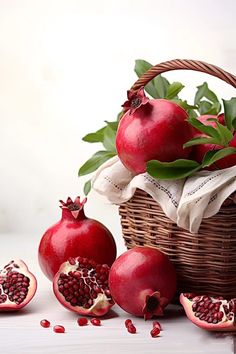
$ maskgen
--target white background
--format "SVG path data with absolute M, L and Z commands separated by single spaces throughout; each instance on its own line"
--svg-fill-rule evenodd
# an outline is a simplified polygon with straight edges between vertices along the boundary
M 39 279 L 39 288 L 36 296 L 29 308 L 19 314 L 1 315 L 0 330 L 1 343 L 0 352 L 4 354 L 17 352 L 21 354 L 34 353 L 86 352 L 97 353 L 154 353 L 159 349 L 159 353 L 233 353 L 233 339 L 227 337 L 216 340 L 214 336 L 194 327 L 185 317 L 168 316 L 163 319 L 166 329 L 161 342 L 150 341 L 148 324 L 136 319 L 141 334 L 134 338 L 123 331 L 123 321 L 126 316 L 121 310 L 116 310 L 120 317 L 115 317 L 101 329 L 94 331 L 89 327 L 83 335 L 77 335 L 76 316 L 61 308 L 53 296 L 49 283 L 40 271 L 37 262 L 37 249 L 39 240 L 44 231 L 61 216 L 57 200 L 82 195 L 84 178 L 78 179 L 77 173 L 80 165 L 99 148 L 81 141 L 84 135 L 101 127 L 104 120 L 115 120 L 121 105 L 126 98 L 126 92 L 136 79 L 133 69 L 135 59 L 145 59 L 154 64 L 176 58 L 200 59 L 220 66 L 233 73 L 236 73 L 236 26 L 235 22 L 236 4 L 235 0 L 162 1 L 158 0 L 102 0 L 98 1 L 68 0 L 0 0 L 0 193 L 0 218 L 1 262 L 8 262 L 8 258 L 17 257 L 25 259 Z M 111 205 L 103 198 L 92 192 L 87 203 L 86 210 L 88 215 L 101 221 L 112 230 L 118 246 L 118 254 L 124 250 L 117 208 Z M 206 79 L 221 98 L 235 97 L 235 91 L 219 80 L 196 73 L 178 71 L 166 75 L 169 79 L 182 81 L 185 85 L 182 97 L 192 100 L 195 87 Z M 67 326 L 67 335 L 59 337 L 40 329 L 38 322 L 45 316 Z

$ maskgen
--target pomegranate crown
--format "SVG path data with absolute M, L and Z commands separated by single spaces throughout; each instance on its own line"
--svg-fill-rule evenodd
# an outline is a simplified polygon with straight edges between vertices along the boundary
M 144 87 L 141 87 L 138 91 L 128 90 L 127 93 L 128 100 L 126 101 L 125 102 L 122 106 L 126 112 L 128 109 L 130 114 L 131 114 L 136 111 L 139 107 L 146 104 L 149 100 L 148 96 L 147 98 L 144 91 Z
M 85 197 L 81 203 L 80 198 L 81 197 L 77 196 L 74 201 L 69 197 L 68 197 L 66 202 L 60 200 L 61 205 L 60 206 L 61 209 L 66 209 L 70 211 L 72 215 L 75 219 L 77 218 L 81 210 L 83 210 L 84 206 L 87 200 Z

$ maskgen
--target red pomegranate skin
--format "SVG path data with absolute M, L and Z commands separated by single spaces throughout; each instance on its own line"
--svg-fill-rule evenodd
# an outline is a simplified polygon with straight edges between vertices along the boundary
M 76 218 L 72 215 L 71 211 L 65 208 L 66 209 L 62 209 L 62 215 L 61 220 L 47 230 L 44 234 L 40 242 L 38 253 L 38 258 L 40 266 L 45 275 L 52 281 L 61 264 L 66 261 L 70 257 L 82 256 L 91 259 L 100 264 L 108 264 L 110 267 L 116 258 L 116 245 L 113 237 L 111 233 L 103 224 L 96 220 L 85 217 L 83 207 Z
M 209 151 L 222 149 L 222 146 L 214 144 L 202 144 L 194 146 L 193 147 L 192 153 L 191 157 L 199 163 L 201 163 L 203 159 L 205 154 Z M 236 154 L 232 154 L 222 159 L 217 161 L 216 164 L 210 165 L 212 166 L 207 167 L 208 170 L 213 170 L 222 169 L 234 166 L 236 163 Z M 214 121 L 210 121 L 207 119 L 211 118 L 218 119 L 218 121 L 222 124 L 224 124 L 224 114 L 221 114 L 217 116 L 215 115 L 207 115 L 199 116 L 197 119 L 201 121 L 204 125 L 211 126 L 215 128 L 216 127 L 216 123 Z M 207 135 L 195 129 L 194 137 L 206 137 Z M 236 149 L 236 135 L 235 133 L 233 139 L 229 142 L 229 147 L 235 147 Z
M 135 174 L 146 172 L 146 163 L 150 160 L 158 160 L 164 162 L 170 162 L 180 158 L 188 158 L 191 148 L 184 149 L 182 145 L 192 138 L 192 129 L 187 120 L 187 115 L 186 111 L 176 104 L 165 99 L 153 99 L 142 105 L 132 113 L 128 110 L 122 118 L 119 124 L 116 139 L 116 145 L 118 156 L 125 167 Z
M 149 247 L 134 247 L 118 257 L 111 267 L 109 275 L 109 288 L 114 301 L 124 310 L 129 313 L 136 316 L 141 316 L 146 319 L 150 318 L 154 315 L 162 315 L 164 307 L 170 302 L 174 295 L 176 290 L 176 275 L 174 267 L 166 255 L 156 249 Z M 147 297 L 152 296 L 158 292 L 160 295 L 160 301 L 157 309 L 153 308 L 147 317 L 145 306 L 147 302 Z

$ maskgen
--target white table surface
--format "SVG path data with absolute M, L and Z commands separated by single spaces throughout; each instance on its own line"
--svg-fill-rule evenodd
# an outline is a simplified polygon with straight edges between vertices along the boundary
M 89 353 L 136 354 L 165 353 L 222 354 L 235 353 L 235 343 L 233 334 L 220 334 L 207 332 L 193 325 L 185 316 L 180 307 L 171 305 L 166 311 L 166 315 L 160 319 L 163 329 L 159 338 L 152 338 L 149 333 L 152 325 L 152 321 L 145 322 L 143 319 L 130 316 L 115 305 L 109 315 L 102 319 L 102 327 L 91 326 L 79 327 L 76 321 L 78 317 L 75 313 L 70 312 L 60 305 L 54 296 L 51 284 L 41 272 L 37 262 L 38 236 L 6 235 L 0 234 L 2 255 L 1 256 L 1 266 L 15 257 L 24 259 L 38 279 L 38 288 L 35 297 L 27 307 L 16 313 L 0 313 L 0 354 L 15 353 L 19 354 L 50 353 Z M 132 318 L 138 333 L 134 335 L 128 333 L 123 325 L 126 318 Z M 62 334 L 53 333 L 52 327 L 56 324 L 62 324 L 66 329 L 66 333 Z M 51 321 L 52 326 L 48 328 L 42 328 L 38 322 L 45 318 Z

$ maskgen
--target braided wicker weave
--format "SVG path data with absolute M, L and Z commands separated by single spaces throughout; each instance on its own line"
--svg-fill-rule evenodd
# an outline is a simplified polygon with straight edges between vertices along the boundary
M 217 214 L 210 218 L 203 220 L 200 228 L 198 234 L 193 234 L 179 227 L 168 218 L 156 202 L 145 192 L 137 189 L 132 199 L 120 205 L 119 210 L 121 221 L 123 235 L 127 248 L 131 248 L 137 245 L 144 245 L 154 247 L 159 249 L 168 255 L 176 268 L 178 279 L 178 292 L 187 292 L 206 293 L 220 295 L 227 298 L 236 297 L 236 207 L 235 203 L 236 199 L 234 195 L 230 197 L 226 200 Z M 167 71 L 180 69 L 200 71 L 215 76 L 236 87 L 236 77 L 213 65 L 198 61 L 188 60 L 174 60 L 159 64 L 153 67 L 147 72 L 132 86 L 132 90 L 137 91 L 140 87 L 144 86 L 157 75 Z

